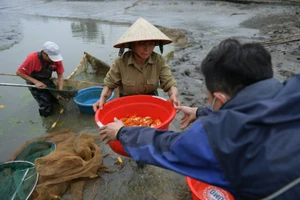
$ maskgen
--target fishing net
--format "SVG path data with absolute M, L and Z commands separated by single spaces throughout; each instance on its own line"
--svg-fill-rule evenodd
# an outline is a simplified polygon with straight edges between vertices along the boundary
M 51 152 L 55 150 L 55 143 L 47 141 L 42 141 L 38 140 L 31 143 L 26 146 L 18 152 L 13 161 L 4 163 L 0 165 L 0 193 L 1 199 L 12 199 L 10 200 L 19 199 L 21 200 L 26 199 L 30 196 L 34 189 L 37 183 L 38 179 L 38 174 L 35 168 L 33 163 L 36 159 L 47 155 Z
M 74 87 L 70 86 L 64 86 L 64 89 L 62 90 L 55 89 L 51 89 L 51 91 L 49 88 L 49 91 L 56 99 L 65 101 L 69 101 L 74 97 L 77 95 L 78 91 L 78 89 Z
M 90 87 L 97 86 L 104 86 L 104 79 L 106 75 L 110 68 L 110 66 L 106 63 L 91 55 L 85 52 L 80 62 L 73 72 L 65 79 L 64 80 L 64 87 L 71 87 L 76 88 L 79 90 Z M 119 96 L 119 94 L 118 89 L 115 89 L 114 92 L 115 96 Z M 55 84 L 56 86 L 58 82 L 57 78 L 53 78 L 52 80 Z
M 0 193 L 1 199 L 6 200 L 26 200 L 31 194 L 36 184 L 38 179 L 38 175 L 35 168 L 33 163 L 26 161 L 11 161 L 13 162 L 8 162 L 0 164 Z
M 85 52 L 84 51 L 84 55 L 79 64 L 76 68 L 70 75 L 67 79 L 80 80 L 92 82 L 103 83 L 103 80 L 108 71 L 109 71 L 110 67 L 108 64 Z
M 69 130 L 64 130 L 62 131 L 56 132 L 46 136 L 35 138 L 27 142 L 14 153 L 8 161 L 12 161 L 23 158 L 32 160 L 37 157 L 34 161 L 35 169 L 39 176 L 37 184 L 29 199 L 45 200 L 46 199 L 60 199 L 65 193 L 69 193 L 74 200 L 79 200 L 83 199 L 83 192 L 86 180 L 88 179 L 99 177 L 98 172 L 113 172 L 107 169 L 103 164 L 103 156 L 101 155 L 100 148 L 96 141 L 100 141 L 100 136 L 95 134 L 87 133 L 76 134 Z M 10 190 L 15 191 L 16 188 L 12 187 Z M 43 152 L 44 153 L 39 153 L 39 149 Z M 6 176 L 13 176 L 11 173 Z M 22 200 L 27 198 L 18 198 Z M 40 141 L 48 141 L 46 143 Z M 52 149 L 56 146 L 55 150 Z
M 34 163 L 35 159 L 46 156 L 47 155 L 51 152 L 55 150 L 56 146 L 55 143 L 48 141 L 40 140 L 42 141 L 34 141 L 27 146 L 23 148 L 21 152 L 19 152 L 17 156 L 14 159 L 14 160 L 27 161 Z
M 103 83 L 93 82 L 83 81 L 68 79 L 64 79 L 64 87 L 76 88 L 76 89 L 80 90 L 88 87 L 97 86 L 104 86 L 104 84 Z M 57 86 L 57 80 L 56 78 L 52 78 L 52 80 Z

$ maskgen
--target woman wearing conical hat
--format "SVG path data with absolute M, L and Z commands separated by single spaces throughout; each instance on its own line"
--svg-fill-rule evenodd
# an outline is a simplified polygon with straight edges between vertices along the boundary
M 143 18 L 139 18 L 121 37 L 114 46 L 116 48 L 120 48 L 119 55 L 114 61 L 109 72 L 107 74 L 104 80 L 105 86 L 101 94 L 100 100 L 93 105 L 95 113 L 98 108 L 102 109 L 106 101 L 111 95 L 112 91 L 116 88 L 119 87 L 120 96 L 137 95 L 142 94 L 157 95 L 157 88 L 161 87 L 164 91 L 168 93 L 169 99 L 172 104 L 179 105 L 179 101 L 177 98 L 178 92 L 177 87 L 177 83 L 173 76 L 172 76 L 170 68 L 163 56 L 153 51 L 155 46 L 159 46 L 162 54 L 163 45 L 171 43 L 173 41 L 169 38 L 158 29 Z M 130 49 L 123 54 L 125 48 Z

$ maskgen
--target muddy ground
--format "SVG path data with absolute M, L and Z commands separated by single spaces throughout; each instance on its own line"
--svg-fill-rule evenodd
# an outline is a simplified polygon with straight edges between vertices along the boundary
M 291 5 L 282 5 L 280 13 L 273 13 L 263 12 L 251 18 L 240 23 L 241 27 L 251 28 L 260 30 L 254 35 L 233 37 L 238 39 L 242 42 L 257 42 L 262 43 L 271 54 L 274 72 L 274 76 L 283 81 L 300 72 L 300 16 L 300 6 L 295 4 Z M 187 29 L 188 44 L 183 45 L 179 44 L 176 50 L 174 58 L 170 62 L 174 76 L 177 80 L 181 103 L 184 105 L 193 106 L 199 106 L 207 104 L 207 100 L 206 96 L 203 77 L 200 71 L 200 65 L 207 52 L 216 44 L 223 39 L 222 37 L 217 40 L 211 40 L 211 38 L 205 36 L 196 38 Z M 243 15 L 249 10 L 258 8 L 262 4 L 233 4 L 225 2 L 220 2 L 219 5 L 222 6 L 230 5 L 240 9 L 240 13 L 232 13 L 232 15 Z M 265 7 L 272 10 L 272 4 L 264 4 Z

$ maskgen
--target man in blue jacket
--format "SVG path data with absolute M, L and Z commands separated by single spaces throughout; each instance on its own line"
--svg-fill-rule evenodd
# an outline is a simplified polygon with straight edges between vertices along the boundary
M 210 107 L 194 108 L 182 106 L 175 107 L 184 113 L 181 125 L 183 129 L 193 123 L 188 129 L 182 132 L 174 132 L 166 130 L 158 130 L 147 127 L 125 127 L 121 121 L 117 120 L 100 128 L 100 133 L 106 142 L 117 139 L 122 143 L 124 149 L 133 159 L 171 170 L 193 178 L 222 188 L 232 193 L 236 199 L 271 199 L 300 199 L 300 89 L 300 78 L 299 74 L 283 84 L 274 78 L 270 54 L 261 44 L 255 43 L 242 44 L 234 39 L 227 39 L 211 50 L 201 64 L 201 70 L 205 78 Z

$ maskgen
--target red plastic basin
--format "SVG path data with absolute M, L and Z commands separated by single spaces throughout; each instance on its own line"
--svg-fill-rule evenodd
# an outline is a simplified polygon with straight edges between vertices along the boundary
M 161 119 L 162 124 L 154 128 L 162 130 L 167 130 L 169 127 L 169 125 L 176 115 L 176 111 L 173 105 L 168 101 L 160 97 L 153 96 L 147 95 L 134 95 L 132 96 L 128 96 L 114 99 L 109 102 L 107 102 L 102 110 L 98 109 L 95 115 L 95 119 L 96 123 L 100 121 L 104 125 L 108 123 L 112 122 L 115 117 L 119 119 L 123 118 L 127 116 L 131 116 L 135 115 L 140 117 L 144 117 L 149 116 L 155 119 Z M 121 143 L 117 140 L 109 142 L 110 148 L 115 152 L 121 155 L 130 157 L 124 150 Z
M 218 199 L 227 200 L 234 200 L 233 196 L 228 192 L 221 188 L 211 185 L 205 183 L 194 179 L 190 177 L 186 177 L 187 184 L 191 191 L 193 200 L 220 200 Z

